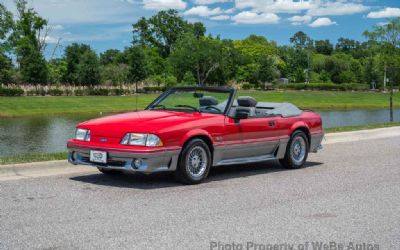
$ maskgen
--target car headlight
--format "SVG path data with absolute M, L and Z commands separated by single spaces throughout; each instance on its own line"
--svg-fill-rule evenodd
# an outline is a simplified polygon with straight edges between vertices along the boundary
M 75 139 L 77 140 L 86 141 L 90 141 L 90 130 L 85 129 L 77 128 L 75 132 Z
M 126 145 L 145 146 L 154 146 L 152 147 L 159 146 L 163 146 L 161 139 L 157 136 L 153 134 L 147 134 L 133 133 L 129 133 L 125 135 L 121 141 L 121 144 Z

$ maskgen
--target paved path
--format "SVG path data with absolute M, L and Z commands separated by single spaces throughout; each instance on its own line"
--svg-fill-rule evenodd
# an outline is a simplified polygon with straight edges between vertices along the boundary
M 309 162 L 306 168 L 297 170 L 284 170 L 275 162 L 242 166 L 221 167 L 213 170 L 207 182 L 196 186 L 184 186 L 175 182 L 167 175 L 160 174 L 149 176 L 105 176 L 90 169 L 44 177 L 28 178 L 0 181 L 0 249 L 211 249 L 234 249 L 229 247 L 249 244 L 254 249 L 269 249 L 270 244 L 294 244 L 294 249 L 309 242 L 308 249 L 312 249 L 312 242 L 344 244 L 370 244 L 381 249 L 400 249 L 400 136 L 391 136 L 348 142 L 328 143 L 322 152 L 310 155 Z

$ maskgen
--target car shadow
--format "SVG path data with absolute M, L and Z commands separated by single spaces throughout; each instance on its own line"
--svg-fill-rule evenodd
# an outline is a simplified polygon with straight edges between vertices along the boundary
M 147 190 L 152 189 L 170 188 L 180 186 L 184 185 L 175 180 L 172 174 L 166 172 L 164 173 L 154 173 L 150 175 L 140 174 L 131 174 L 127 173 L 114 175 L 106 175 L 101 173 L 70 177 L 70 180 L 104 186 L 109 186 L 123 188 L 131 188 Z M 301 171 L 306 168 L 315 167 L 322 165 L 322 163 L 316 162 L 307 162 L 304 168 L 295 170 L 289 170 L 282 167 L 278 161 L 269 161 L 267 162 L 247 164 L 224 166 L 212 168 L 208 177 L 204 182 L 205 184 L 217 181 L 222 181 L 228 179 L 240 178 L 263 174 L 287 171 Z

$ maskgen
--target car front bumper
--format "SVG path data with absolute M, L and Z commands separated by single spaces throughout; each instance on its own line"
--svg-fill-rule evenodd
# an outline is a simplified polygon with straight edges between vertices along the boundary
M 68 157 L 69 162 L 75 165 L 86 165 L 99 168 L 118 170 L 128 172 L 138 172 L 149 173 L 165 171 L 174 171 L 176 168 L 180 152 L 180 148 L 174 148 L 137 151 L 139 150 L 125 151 L 127 150 L 121 151 L 105 147 L 104 148 L 96 146 L 81 145 L 72 143 L 68 143 L 67 147 L 69 152 Z M 107 152 L 107 163 L 96 163 L 90 161 L 90 151 L 92 150 Z M 140 162 L 140 164 L 135 164 L 136 159 L 136 163 Z

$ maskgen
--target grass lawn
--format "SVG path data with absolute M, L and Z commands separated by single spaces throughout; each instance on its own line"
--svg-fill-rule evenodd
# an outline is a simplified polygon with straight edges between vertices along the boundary
M 79 113 L 120 112 L 134 110 L 136 105 L 134 96 L 111 96 L 107 97 L 101 96 L 70 96 L 52 97 L 0 97 L 0 116 L 7 117 L 23 116 L 46 115 Z M 240 91 L 237 95 L 247 95 L 255 97 L 258 101 L 279 102 L 291 102 L 304 109 L 330 110 L 351 109 L 371 109 L 388 108 L 389 104 L 389 94 L 380 93 L 358 92 L 313 91 Z M 138 96 L 138 108 L 143 109 L 153 100 L 159 95 L 156 94 L 142 94 Z M 400 93 L 396 93 L 394 99 L 395 107 L 400 107 Z

